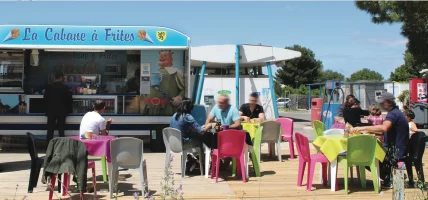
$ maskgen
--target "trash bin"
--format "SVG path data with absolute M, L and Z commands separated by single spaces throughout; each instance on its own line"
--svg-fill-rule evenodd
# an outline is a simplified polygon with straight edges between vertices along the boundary
M 151 152 L 165 152 L 165 147 L 163 139 L 163 132 L 162 134 L 163 129 L 169 126 L 170 125 L 154 125 L 152 128 L 150 136 L 150 146 Z
M 323 99 L 321 98 L 313 98 L 311 102 L 311 122 L 313 122 L 315 120 L 321 120 L 322 108 L 323 104 Z
M 419 127 L 427 128 L 428 124 L 428 104 L 426 103 L 416 103 L 416 102 L 411 104 L 411 110 L 414 112 L 415 116 L 414 123 Z

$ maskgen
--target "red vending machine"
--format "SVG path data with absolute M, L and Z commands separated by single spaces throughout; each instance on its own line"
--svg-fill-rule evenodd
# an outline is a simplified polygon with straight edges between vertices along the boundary
M 409 80 L 410 90 L 410 102 L 413 103 L 417 102 L 422 103 L 422 102 L 427 103 L 427 79 L 417 78 L 413 78 Z

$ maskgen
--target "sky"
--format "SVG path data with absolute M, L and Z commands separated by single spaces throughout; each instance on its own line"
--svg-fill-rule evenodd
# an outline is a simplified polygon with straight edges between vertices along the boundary
M 314 51 L 316 58 L 323 62 L 324 69 L 330 69 L 348 76 L 359 69 L 366 68 L 377 71 L 387 78 L 394 69 L 404 63 L 403 54 L 406 48 L 407 39 L 401 36 L 401 24 L 373 24 L 369 15 L 365 12 L 357 9 L 353 1 L 333 2 L 241 2 L 201 2 L 194 1 L 190 2 L 0 2 L 0 24 L 41 25 L 124 25 L 146 25 L 163 26 L 175 29 L 191 37 L 192 46 L 198 46 L 220 44 L 257 44 L 270 45 L 276 47 L 284 47 L 296 44 L 309 48 Z

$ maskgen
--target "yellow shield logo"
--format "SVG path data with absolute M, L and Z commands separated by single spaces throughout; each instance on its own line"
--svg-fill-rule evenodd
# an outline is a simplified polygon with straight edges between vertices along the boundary
M 156 31 L 156 37 L 159 42 L 162 42 L 166 40 L 167 36 L 167 32 L 165 31 Z

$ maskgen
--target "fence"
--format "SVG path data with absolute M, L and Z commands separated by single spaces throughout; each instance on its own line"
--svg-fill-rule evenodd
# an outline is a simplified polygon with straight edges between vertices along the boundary
M 293 110 L 304 109 L 308 110 L 309 109 L 308 104 L 308 96 L 306 95 L 302 95 L 293 94 L 289 95 L 289 97 L 290 100 L 288 104 L 288 109 Z M 318 96 L 311 96 L 311 100 L 313 98 L 318 98 Z

